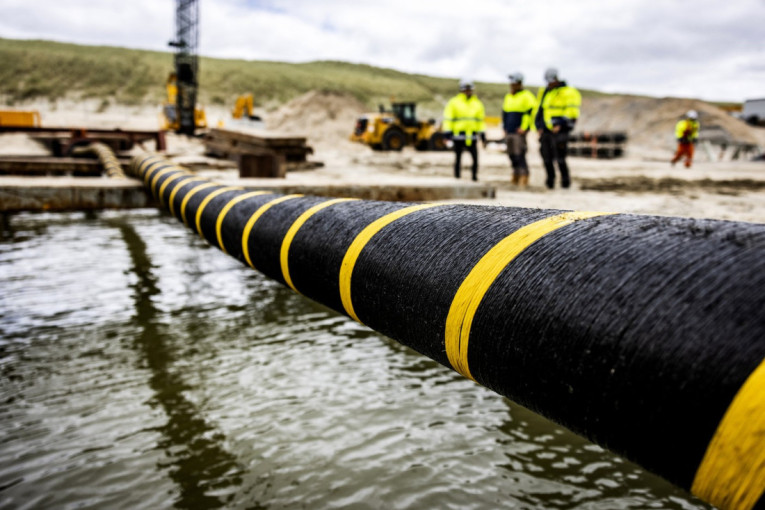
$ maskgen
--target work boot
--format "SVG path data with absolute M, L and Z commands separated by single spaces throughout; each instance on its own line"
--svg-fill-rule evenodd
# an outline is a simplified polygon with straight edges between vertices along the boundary
M 520 181 L 520 176 L 516 174 L 513 174 L 511 180 L 511 184 L 516 185 L 518 185 Z
M 520 186 L 525 187 L 528 185 L 529 176 L 527 175 L 521 175 L 523 176 L 519 176 L 518 183 Z

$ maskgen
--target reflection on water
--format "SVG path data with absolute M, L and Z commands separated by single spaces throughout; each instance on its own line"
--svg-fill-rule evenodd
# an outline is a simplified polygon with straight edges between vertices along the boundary
M 0 241 L 0 410 L 0 508 L 96 507 L 101 508 L 557 508 L 600 509 L 629 508 L 708 508 L 651 475 L 398 344 L 297 295 L 220 253 L 169 218 L 151 210 L 94 215 L 18 215 L 4 221 Z
M 132 286 L 135 296 L 135 322 L 141 327 L 135 343 L 151 373 L 148 383 L 156 395 L 155 402 L 161 406 L 168 418 L 167 423 L 158 429 L 164 435 L 158 446 L 165 450 L 170 460 L 169 475 L 180 489 L 180 496 L 174 505 L 179 508 L 218 508 L 223 506 L 227 498 L 221 496 L 240 484 L 242 469 L 235 457 L 223 449 L 219 443 L 225 439 L 222 434 L 209 425 L 194 404 L 183 395 L 192 389 L 179 374 L 173 372 L 172 365 L 175 360 L 168 344 L 166 329 L 159 321 L 159 312 L 151 299 L 160 293 L 146 250 L 146 245 L 129 223 L 115 221 L 126 244 L 137 280 Z

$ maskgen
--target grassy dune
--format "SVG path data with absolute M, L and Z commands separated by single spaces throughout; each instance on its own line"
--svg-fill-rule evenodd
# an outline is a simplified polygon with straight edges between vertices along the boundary
M 31 99 L 98 99 L 105 105 L 113 102 L 130 105 L 161 102 L 165 96 L 164 84 L 173 64 L 172 53 L 99 46 L 86 46 L 45 41 L 0 39 L 0 95 L 9 106 Z M 438 110 L 455 91 L 457 80 L 412 74 L 360 64 L 326 61 L 295 64 L 279 62 L 200 58 L 200 103 L 231 106 L 239 94 L 252 92 L 258 105 L 270 105 L 282 103 L 311 90 L 333 91 L 352 95 L 372 108 L 391 99 L 419 101 L 425 110 Z M 477 82 L 478 94 L 487 105 L 487 111 L 498 111 L 507 88 L 507 84 Z M 583 91 L 583 95 L 602 95 L 593 91 Z

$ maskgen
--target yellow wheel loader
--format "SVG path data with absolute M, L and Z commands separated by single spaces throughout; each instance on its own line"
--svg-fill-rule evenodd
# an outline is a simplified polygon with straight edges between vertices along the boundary
M 244 117 L 253 121 L 262 121 L 261 116 L 254 115 L 253 96 L 250 92 L 239 96 L 236 101 L 234 109 L 232 111 L 232 117 L 235 119 L 240 119 Z
M 412 146 L 417 150 L 446 150 L 445 139 L 436 124 L 435 120 L 421 121 L 416 118 L 416 103 L 410 102 L 397 102 L 392 104 L 392 111 L 386 111 L 381 105 L 379 113 L 365 114 L 357 120 L 353 133 L 350 137 L 350 140 L 368 145 L 375 150 L 386 150 L 399 151 L 408 145 Z

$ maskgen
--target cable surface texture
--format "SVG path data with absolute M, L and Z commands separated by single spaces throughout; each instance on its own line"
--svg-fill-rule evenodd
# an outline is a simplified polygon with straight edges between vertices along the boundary
M 446 204 L 412 204 L 285 195 L 224 186 L 197 177 L 158 155 L 136 156 L 130 169 L 171 213 L 214 246 L 298 292 L 336 310 L 625 457 L 722 509 L 748 510 L 765 506 L 765 225 L 728 221 Z

